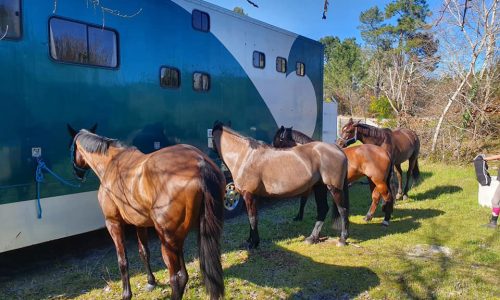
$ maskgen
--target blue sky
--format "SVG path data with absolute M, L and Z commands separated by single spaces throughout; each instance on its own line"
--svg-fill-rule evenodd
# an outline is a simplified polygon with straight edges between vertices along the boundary
M 354 37 L 361 43 L 361 37 L 358 29 L 360 13 L 376 5 L 382 8 L 391 0 L 330 0 L 330 3 L 326 20 L 322 20 L 323 6 L 324 0 L 251 0 L 259 5 L 259 9 L 248 4 L 246 0 L 204 0 L 231 10 L 237 6 L 242 7 L 247 14 L 251 17 L 305 36 L 317 40 L 327 35 L 337 36 L 342 39 L 350 37 Z M 431 10 L 435 12 L 439 9 L 442 1 L 438 0 L 427 0 Z

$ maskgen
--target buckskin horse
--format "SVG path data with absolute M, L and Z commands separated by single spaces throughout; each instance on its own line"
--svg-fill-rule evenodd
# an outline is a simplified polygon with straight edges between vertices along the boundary
M 77 132 L 68 125 L 68 129 L 73 139 L 71 149 L 74 174 L 80 179 L 84 179 L 87 171 L 91 168 L 100 180 L 98 199 L 105 219 L 105 223 L 115 245 L 123 288 L 122 299 L 130 299 L 132 295 L 130 286 L 126 250 L 124 243 L 124 224 L 136 225 L 139 248 L 139 253 L 147 271 L 148 289 L 154 288 L 156 282 L 150 268 L 147 238 L 147 227 L 154 227 L 161 242 L 162 257 L 169 270 L 172 299 L 181 299 L 188 279 L 183 252 L 184 241 L 190 229 L 195 227 L 199 229 L 198 239 L 200 267 L 204 283 L 211 299 L 219 299 L 224 295 L 224 288 L 220 243 L 223 221 L 223 199 L 225 184 L 225 179 L 219 169 L 208 157 L 195 147 L 188 145 L 178 145 L 167 147 L 147 155 L 132 147 L 125 146 L 117 140 L 102 137 L 84 129 Z
M 361 145 L 342 149 L 348 160 L 348 166 L 347 179 L 349 183 L 353 182 L 366 175 L 368 180 L 372 194 L 372 203 L 368 212 L 364 218 L 365 222 L 372 219 L 381 197 L 385 200 L 382 209 L 385 213 L 384 221 L 381 224 L 388 227 L 393 209 L 393 199 L 390 187 L 390 179 L 392 171 L 392 164 L 389 154 L 383 148 L 373 145 Z M 273 140 L 273 146 L 279 148 L 286 148 L 295 146 L 298 144 L 305 144 L 314 142 L 314 140 L 302 132 L 281 126 L 276 133 Z M 301 196 L 300 207 L 298 214 L 293 220 L 302 220 L 305 205 L 307 201 L 307 196 Z
M 411 175 L 414 181 L 418 180 L 419 176 L 418 158 L 420 147 L 420 142 L 416 133 L 410 129 L 400 128 L 393 130 L 386 128 L 379 128 L 365 124 L 361 124 L 360 121 L 354 122 L 351 118 L 347 124 L 342 128 L 341 135 L 337 142 L 340 147 L 345 147 L 359 140 L 361 142 L 365 144 L 374 144 L 380 146 L 390 153 L 395 168 L 398 181 L 398 191 L 396 197 L 399 201 L 403 195 L 403 199 L 407 199 L 410 179 Z M 407 178 L 404 189 L 402 189 L 402 173 L 401 164 L 408 160 L 409 165 L 407 173 Z
M 246 244 L 248 248 L 256 248 L 260 241 L 258 230 L 257 207 L 255 197 L 283 198 L 309 194 L 313 188 L 318 194 L 328 189 L 333 196 L 333 200 L 337 209 L 333 209 L 333 224 L 335 229 L 342 229 L 338 245 L 345 246 L 348 235 L 348 224 L 349 202 L 347 183 L 347 159 L 339 147 L 320 142 L 316 142 L 287 149 L 278 149 L 244 136 L 216 121 L 212 130 L 214 148 L 230 171 L 236 188 L 244 198 L 250 225 L 250 234 Z M 312 243 L 319 241 L 319 235 L 328 211 L 327 197 L 317 197 L 317 219 L 313 231 L 306 241 Z

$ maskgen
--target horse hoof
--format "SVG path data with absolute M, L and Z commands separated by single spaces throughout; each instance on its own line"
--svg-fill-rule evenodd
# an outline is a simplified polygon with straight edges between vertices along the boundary
M 339 247 L 343 247 L 346 246 L 346 241 L 342 239 L 341 239 L 337 242 L 337 246 Z
M 122 299 L 124 300 L 128 300 L 132 299 L 132 294 L 130 293 L 128 294 L 122 294 Z
M 258 246 L 259 245 L 252 242 L 248 242 L 248 241 L 244 243 L 245 249 L 251 251 L 249 250 L 257 249 Z
M 154 290 L 152 289 L 154 289 L 156 285 L 154 284 L 150 284 L 148 283 L 145 288 L 146 288 L 146 291 L 150 292 Z
M 373 217 L 370 215 L 368 214 L 362 219 L 367 222 L 371 221 Z
M 396 200 L 401 200 L 402 196 L 402 194 L 398 193 L 397 193 L 395 197 Z
M 407 200 L 410 198 L 406 195 L 403 195 L 403 200 Z
M 387 228 L 389 226 L 389 222 L 384 220 L 381 224 L 384 228 Z
M 318 243 L 319 239 L 312 236 L 310 236 L 306 238 L 305 241 L 306 244 L 314 244 Z

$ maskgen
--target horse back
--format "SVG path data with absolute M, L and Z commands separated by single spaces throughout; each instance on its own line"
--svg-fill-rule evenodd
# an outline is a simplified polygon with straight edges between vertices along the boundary
M 392 139 L 393 145 L 393 149 L 392 153 L 395 164 L 401 163 L 407 160 L 411 157 L 418 155 L 420 147 L 420 143 L 417 134 L 413 131 L 409 129 L 404 128 L 400 128 L 393 131 L 393 135 Z
M 107 176 L 105 198 L 113 199 L 112 203 L 105 204 L 109 214 L 115 214 L 118 210 L 122 219 L 128 223 L 138 226 L 151 226 L 155 224 L 169 224 L 173 229 L 183 225 L 187 231 L 193 224 L 189 222 L 181 224 L 187 220 L 198 220 L 198 216 L 192 214 L 199 214 L 203 192 L 201 173 L 203 168 L 210 168 L 216 172 L 220 172 L 213 162 L 197 148 L 187 145 L 174 145 L 146 155 L 142 154 L 135 154 L 136 159 L 132 160 L 125 154 L 114 162 L 116 170 L 114 177 Z M 186 214 L 184 218 L 177 217 Z M 106 214 L 105 207 L 102 211 Z
M 379 146 L 371 144 L 363 144 L 342 149 L 346 155 L 348 160 L 348 175 L 349 183 L 364 176 L 367 176 L 371 178 L 378 178 L 385 179 L 391 166 L 391 158 L 390 153 L 383 148 Z
M 330 185 L 342 190 L 344 186 L 344 180 L 346 179 L 348 164 L 347 158 L 345 154 L 337 145 L 320 142 L 312 142 L 301 146 L 308 146 L 313 148 L 316 153 L 316 157 L 322 180 L 325 184 Z

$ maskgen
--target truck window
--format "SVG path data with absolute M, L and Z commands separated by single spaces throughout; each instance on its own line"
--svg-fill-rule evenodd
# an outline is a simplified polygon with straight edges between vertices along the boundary
M 193 73 L 193 89 L 196 91 L 208 91 L 210 88 L 210 76 L 206 73 L 197 72 Z
M 57 61 L 80 64 L 114 68 L 118 66 L 118 48 L 117 35 L 115 31 L 110 30 L 78 22 L 57 18 L 51 18 L 49 23 L 50 41 L 50 53 L 52 58 Z
M 210 18 L 208 14 L 208 13 L 197 10 L 193 10 L 192 13 L 192 25 L 194 29 L 202 31 L 207 32 L 210 30 Z
M 17 39 L 21 39 L 21 0 L 0 0 L 0 39 Z
M 178 69 L 170 67 L 161 67 L 160 76 L 160 84 L 162 87 L 173 88 L 178 88 L 180 85 L 180 72 Z

